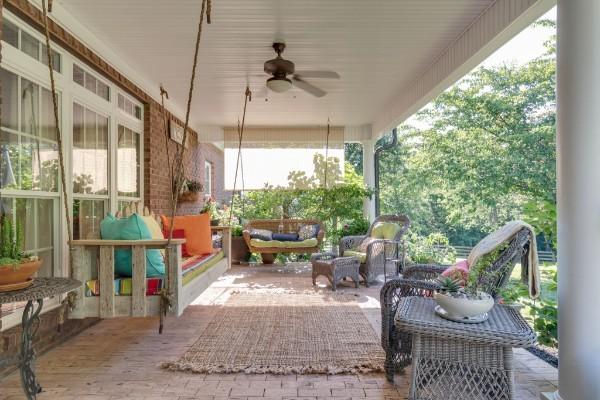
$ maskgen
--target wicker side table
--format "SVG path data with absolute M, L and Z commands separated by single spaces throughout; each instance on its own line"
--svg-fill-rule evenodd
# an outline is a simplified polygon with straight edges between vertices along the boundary
M 433 299 L 420 297 L 408 297 L 400 301 L 395 320 L 396 326 L 400 329 L 413 334 L 411 379 L 409 400 L 438 399 L 449 400 L 478 399 L 501 400 L 514 400 L 513 347 L 527 347 L 535 344 L 535 335 L 530 327 L 516 310 L 510 307 L 497 305 L 490 311 L 488 320 L 478 324 L 468 324 L 449 321 L 436 315 L 434 311 L 436 304 Z
M 312 277 L 313 285 L 316 285 L 316 278 L 320 275 L 326 276 L 332 285 L 332 290 L 336 291 L 337 285 L 343 278 L 350 277 L 354 282 L 357 289 L 359 286 L 359 272 L 360 262 L 357 257 L 336 257 L 334 253 L 327 252 L 329 253 L 316 253 L 311 256 L 312 270 Z
M 34 278 L 33 283 L 30 287 L 15 291 L 0 293 L 0 304 L 6 304 L 16 302 L 26 301 L 27 302 L 23 312 L 22 321 L 22 327 L 20 355 L 16 359 L 12 358 L 0 360 L 0 367 L 17 364 L 20 369 L 21 380 L 24 392 L 27 399 L 36 399 L 37 394 L 41 392 L 41 387 L 36 379 L 34 366 L 35 360 L 35 352 L 33 348 L 33 341 L 39 322 L 39 316 L 43 306 L 43 299 L 51 297 L 68 292 L 81 286 L 81 282 L 68 278 Z

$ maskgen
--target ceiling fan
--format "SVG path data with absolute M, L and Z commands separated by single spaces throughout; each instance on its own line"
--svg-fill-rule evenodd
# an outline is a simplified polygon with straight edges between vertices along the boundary
M 269 60 L 264 63 L 264 72 L 273 76 L 266 81 L 267 88 L 275 92 L 280 93 L 284 92 L 290 89 L 293 85 L 311 94 L 316 97 L 322 97 L 327 94 L 325 91 L 305 81 L 305 78 L 334 79 L 339 79 L 341 75 L 332 71 L 295 71 L 295 67 L 294 63 L 288 60 L 284 59 L 281 55 L 286 47 L 285 43 L 277 42 L 272 46 L 277 54 L 276 58 Z

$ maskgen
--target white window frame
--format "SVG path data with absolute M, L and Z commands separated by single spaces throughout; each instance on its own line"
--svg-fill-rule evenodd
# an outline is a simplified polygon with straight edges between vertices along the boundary
M 63 153 L 65 157 L 65 178 L 71 217 L 74 198 L 106 199 L 108 203 L 107 212 L 117 213 L 119 199 L 116 183 L 118 125 L 120 124 L 140 134 L 140 196 L 136 198 L 126 198 L 127 201 L 136 200 L 144 202 L 144 107 L 140 102 L 124 92 L 111 80 L 99 74 L 59 45 L 52 41 L 52 50 L 61 54 L 61 71 L 54 74 L 57 91 L 61 92 L 60 103 L 62 112 L 61 127 L 63 143 Z M 72 192 L 72 150 L 73 106 L 74 102 L 102 115 L 109 117 L 109 150 L 108 161 L 109 167 L 108 184 L 109 192 L 106 196 L 78 194 L 74 196 Z M 60 179 L 58 193 L 50 193 L 35 191 L 11 190 L 3 190 L 2 194 L 7 196 L 41 198 L 55 198 L 54 221 L 61 221 L 55 228 L 55 237 L 54 268 L 56 276 L 67 276 L 69 272 L 67 269 L 68 261 L 67 230 L 64 225 L 65 217 Z M 0 66 L 49 90 L 48 67 L 17 48 L 2 42 L 2 59 Z M 106 100 L 73 81 L 73 63 L 109 86 L 110 100 Z M 19 28 L 44 43 L 45 39 L 43 35 L 11 12 L 3 9 L 3 18 L 8 20 Z M 140 120 L 120 110 L 117 103 L 118 99 L 117 93 L 121 93 L 141 108 L 142 115 Z M 22 309 L 18 309 L 0 319 L 0 333 L 21 323 Z M 56 308 L 64 296 L 56 296 L 45 301 L 43 312 Z
M 211 161 L 205 160 L 204 165 L 205 170 L 204 177 L 205 182 L 204 183 L 204 192 L 206 196 L 213 196 L 213 165 Z

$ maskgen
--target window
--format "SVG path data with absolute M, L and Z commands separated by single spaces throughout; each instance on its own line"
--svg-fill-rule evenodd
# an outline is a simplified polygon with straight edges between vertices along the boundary
M 3 40 L 14 47 L 19 49 L 26 54 L 45 65 L 48 65 L 47 49 L 45 44 L 43 42 L 27 32 L 21 29 L 7 19 L 3 20 Z M 53 69 L 60 73 L 62 69 L 62 55 L 52 49 L 53 65 Z
M 212 163 L 208 161 L 205 161 L 205 173 L 204 186 L 205 194 L 208 196 L 212 196 Z
M 98 79 L 93 75 L 84 70 L 76 64 L 73 64 L 73 81 L 81 86 L 85 88 L 89 91 L 97 95 L 105 100 L 110 101 L 110 87 L 105 83 L 102 80 Z
M 99 224 L 108 209 L 109 189 L 109 118 L 85 107 L 77 103 L 73 103 L 73 150 L 72 165 L 73 187 L 73 235 L 75 239 L 99 239 Z
M 141 121 L 142 115 L 142 111 L 141 106 L 136 104 L 132 101 L 120 93 L 118 95 L 118 108 L 123 111 L 127 114 Z
M 118 126 L 117 151 L 117 189 L 119 197 L 136 198 L 140 198 L 140 135 L 136 132 L 120 124 Z
M 0 152 L 3 156 L 0 160 L 1 173 L 0 188 L 7 189 L 27 190 L 47 192 L 58 192 L 58 147 L 53 117 L 51 92 L 35 83 L 4 69 L 0 69 L 0 77 L 2 92 L 2 124 L 0 136 Z

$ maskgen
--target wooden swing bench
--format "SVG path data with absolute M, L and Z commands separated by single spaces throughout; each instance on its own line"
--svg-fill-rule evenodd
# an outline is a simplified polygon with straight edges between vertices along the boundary
M 164 249 L 165 253 L 166 279 L 162 279 L 162 283 L 170 295 L 171 306 L 168 311 L 170 315 L 180 316 L 188 305 L 192 302 L 227 270 L 231 267 L 230 258 L 231 235 L 229 227 L 211 227 L 212 232 L 220 232 L 222 236 L 222 247 L 218 252 L 197 261 L 193 259 L 187 261 L 182 259 L 182 249 L 185 239 L 172 239 L 169 245 L 167 239 L 135 240 L 72 240 L 73 258 L 73 278 L 83 283 L 77 290 L 73 306 L 69 314 L 69 319 L 78 319 L 90 317 L 108 318 L 119 317 L 137 317 L 158 316 L 161 308 L 161 296 L 158 292 L 149 294 L 146 273 L 146 249 Z M 132 271 L 130 295 L 115 294 L 115 288 L 122 282 L 115 279 L 114 254 L 115 248 L 130 248 L 132 252 Z M 157 217 L 146 208 L 142 210 L 140 204 L 132 204 L 132 209 L 140 215 Z M 90 295 L 87 283 L 94 280 L 98 282 L 100 290 L 98 295 Z

